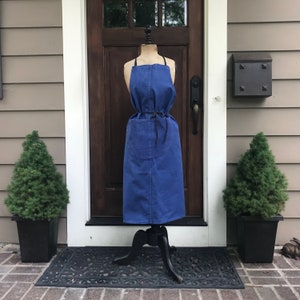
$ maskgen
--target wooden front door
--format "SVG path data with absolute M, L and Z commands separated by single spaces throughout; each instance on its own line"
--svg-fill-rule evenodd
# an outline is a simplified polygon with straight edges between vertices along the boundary
M 145 34 L 144 30 L 146 25 L 152 25 L 151 39 L 158 45 L 160 54 L 172 58 L 176 63 L 176 73 L 175 86 L 177 94 L 176 101 L 171 113 L 176 119 L 180 129 L 183 159 L 187 218 L 179 224 L 200 224 L 203 220 L 203 157 L 202 153 L 203 137 L 202 133 L 203 119 L 203 94 L 201 88 L 203 77 L 203 9 L 202 0 L 122 0 L 87 0 L 88 72 L 89 96 L 90 147 L 91 217 L 90 224 L 122 224 L 122 182 L 123 154 L 125 138 L 125 131 L 127 120 L 134 111 L 131 106 L 128 92 L 126 88 L 123 76 L 123 64 L 138 55 L 138 48 L 140 44 L 145 43 Z M 198 124 L 196 125 L 190 103 L 192 86 L 191 81 L 195 75 L 200 81 L 200 92 L 193 95 L 193 101 L 199 100 Z

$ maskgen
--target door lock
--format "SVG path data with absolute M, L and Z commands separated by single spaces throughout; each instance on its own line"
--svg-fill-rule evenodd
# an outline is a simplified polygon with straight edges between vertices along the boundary
M 190 82 L 190 106 L 192 110 L 192 115 L 193 127 L 192 131 L 193 135 L 198 133 L 198 128 L 199 112 L 202 107 L 202 80 L 197 76 L 193 76 Z

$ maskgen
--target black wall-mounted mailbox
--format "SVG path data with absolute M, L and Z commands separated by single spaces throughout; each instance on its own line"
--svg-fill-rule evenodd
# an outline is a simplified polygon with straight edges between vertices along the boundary
M 233 96 L 237 96 L 239 97 L 243 96 L 250 97 L 268 97 L 272 95 L 272 59 L 270 55 L 265 53 L 242 53 L 238 54 L 233 54 Z

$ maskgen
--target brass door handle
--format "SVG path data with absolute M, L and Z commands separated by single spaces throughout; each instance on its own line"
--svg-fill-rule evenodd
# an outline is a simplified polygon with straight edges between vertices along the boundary
M 193 129 L 192 133 L 195 134 L 199 133 L 198 132 L 198 127 L 199 111 L 199 105 L 195 103 L 193 106 L 192 111 L 193 125 Z
M 201 79 L 197 76 L 193 76 L 190 82 L 190 106 L 192 110 L 192 120 L 193 126 L 192 131 L 193 135 L 198 133 L 198 128 L 199 112 L 201 108 L 201 103 L 202 101 L 200 100 L 202 96 L 202 83 Z

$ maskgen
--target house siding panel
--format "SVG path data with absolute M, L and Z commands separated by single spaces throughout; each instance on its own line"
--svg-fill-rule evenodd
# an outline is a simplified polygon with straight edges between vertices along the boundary
M 51 82 L 58 83 L 63 82 L 63 65 L 62 56 L 21 56 L 5 57 L 5 55 L 2 62 L 3 64 L 3 80 L 4 84 L 11 83 L 47 83 Z
M 4 200 L 7 195 L 7 192 L 0 191 L 0 217 L 1 215 L 0 221 L 2 217 L 8 217 L 10 215 L 5 204 L 4 205 Z
M 17 243 L 19 242 L 17 232 L 17 227 L 16 222 L 11 220 L 11 217 L 2 217 L 0 220 L 0 234 L 2 241 L 8 241 L 12 243 Z M 64 244 L 67 238 L 66 235 L 67 230 L 66 218 L 62 217 L 59 221 L 58 243 L 63 244 Z
M 7 218 L 11 218 L 11 216 L 4 202 L 4 201 L 7 196 L 7 192 L 0 191 L 0 212 L 2 219 L 3 217 Z M 66 218 L 67 215 L 66 210 L 62 212 L 61 217 Z M 0 231 L 1 233 L 1 229 Z
M 16 83 L 14 84 L 8 84 L 4 85 L 4 90 L 3 92 L 5 96 L 3 100 L 1 100 L 1 111 L 19 111 L 50 110 L 64 110 L 64 98 L 63 83 L 49 83 L 41 84 L 29 83 L 25 84 L 21 83 Z
M 248 148 L 253 136 L 262 130 L 267 137 L 278 166 L 284 173 L 288 180 L 288 190 L 289 199 L 283 212 L 284 222 L 280 222 L 276 243 L 281 244 L 286 243 L 292 236 L 297 236 L 300 223 L 300 183 L 299 179 L 300 169 L 300 124 L 299 120 L 300 110 L 299 96 L 300 92 L 300 40 L 296 38 L 300 31 L 300 2 L 296 0 L 288 0 L 283 2 L 279 0 L 251 0 L 246 1 L 228 0 L 228 101 L 227 144 L 228 180 L 233 176 L 238 162 L 241 156 Z M 232 97 L 232 54 L 242 52 L 265 52 L 270 53 L 272 60 L 273 93 L 271 97 L 265 98 Z M 235 243 L 234 224 L 234 219 L 228 218 L 228 244 Z
M 29 111 L 13 112 L 9 111 L 7 112 L 0 112 L 0 137 L 10 138 L 13 137 L 19 138 L 24 137 L 33 130 L 38 130 L 41 137 L 64 137 L 64 111 Z
M 8 138 L 10 139 L 0 138 L 0 164 L 14 164 L 19 158 L 22 151 L 22 144 L 24 140 L 23 138 L 15 139 Z M 64 138 L 43 138 L 43 140 L 46 144 L 49 152 L 53 159 L 56 164 L 65 164 L 65 145 Z
M 300 192 L 300 183 L 298 175 L 300 172 L 300 164 L 278 164 L 279 169 L 284 173 L 288 181 L 288 187 L 287 191 L 289 192 L 291 191 Z M 233 165 L 229 164 L 227 170 L 227 177 L 229 181 L 232 178 L 235 173 L 236 169 L 236 165 Z
M 253 135 L 258 132 L 263 131 L 267 135 L 293 135 L 298 136 L 300 132 L 300 128 L 299 115 L 300 109 L 291 108 L 277 109 L 276 108 L 264 109 L 252 108 L 244 109 L 238 108 L 240 109 L 232 109 L 228 110 L 228 134 L 233 136 L 240 135 Z
M 62 53 L 62 28 L 9 28 L 7 29 L 3 29 L 1 33 L 2 45 L 2 54 L 6 56 L 19 55 L 36 55 L 53 54 L 53 55 Z
M 286 202 L 284 214 L 286 218 L 299 218 L 300 214 L 300 192 L 299 190 L 297 191 L 292 191 L 288 192 L 288 194 L 289 200 Z
M 295 50 L 300 50 L 300 39 L 296 38 L 299 34 L 300 30 L 300 23 L 264 23 L 248 24 L 250 23 L 242 24 L 228 24 L 228 43 L 230 51 L 277 51 L 288 50 L 286 51 Z
M 62 39 L 62 5 L 61 0 L 45 0 L 41 1 L 33 0 L 0 0 L 2 45 L 3 89 L 4 98 L 0 102 L 0 146 L 1 150 L 0 159 L 0 241 L 7 242 L 18 242 L 15 223 L 11 221 L 9 213 L 4 203 L 5 198 L 7 194 L 6 189 L 11 177 L 15 161 L 19 158 L 25 136 L 33 130 L 38 130 L 40 135 L 47 145 L 49 152 L 53 157 L 59 171 L 65 176 L 65 134 L 64 129 L 65 125 L 64 108 Z M 66 215 L 64 212 L 60 221 L 59 242 L 66 243 Z
M 296 79 L 300 79 L 300 51 L 294 51 L 292 52 L 288 51 L 286 52 L 275 52 L 271 53 L 272 59 L 273 59 L 272 66 L 272 73 L 273 79 L 291 79 L 295 80 Z
M 2 165 L 0 169 L 0 191 L 6 192 L 6 188 L 10 181 L 11 175 L 12 177 L 14 165 Z M 57 165 L 57 169 L 63 176 L 65 179 L 65 166 L 63 165 Z
M 300 164 L 300 139 L 296 137 L 292 136 L 269 136 L 268 139 L 269 145 L 275 157 L 277 163 L 284 164 Z M 247 150 L 252 139 L 252 136 L 228 136 L 227 143 L 227 162 L 231 164 L 237 164 L 242 154 Z M 287 151 L 289 155 L 286 155 Z
M 299 217 L 295 218 L 291 218 L 285 217 L 284 220 L 278 223 L 278 227 L 277 236 L 276 240 L 277 244 L 282 245 L 288 242 L 294 237 L 299 237 Z
M 300 4 L 299 0 L 287 0 L 283 1 L 279 0 L 228 0 L 228 22 L 242 22 L 240 23 L 248 22 L 252 23 L 259 22 L 287 22 L 300 21 Z
M 300 80 L 286 80 L 273 80 L 272 87 L 272 96 L 265 99 L 257 99 L 241 97 L 232 97 L 232 83 L 231 80 L 228 84 L 228 99 L 227 97 L 228 104 L 228 108 L 276 108 L 300 108 L 299 94 L 300 88 Z
M 62 27 L 62 19 L 61 0 L 19 0 L 3 0 L 1 1 L 2 21 L 2 28 L 29 27 Z
M 271 54 L 272 60 L 272 80 L 285 80 L 289 79 L 291 80 L 300 79 L 300 51 L 274 52 L 265 51 Z M 232 60 L 232 53 L 239 53 L 238 52 L 230 52 L 228 60 L 229 64 L 228 73 L 228 80 L 232 81 L 232 68 L 231 64 Z M 244 51 L 249 52 L 253 51 L 248 51 L 245 49 Z

